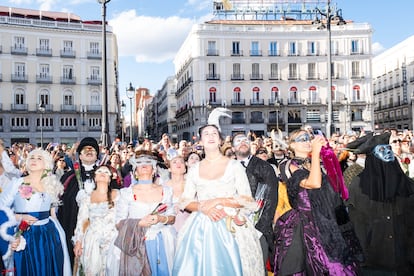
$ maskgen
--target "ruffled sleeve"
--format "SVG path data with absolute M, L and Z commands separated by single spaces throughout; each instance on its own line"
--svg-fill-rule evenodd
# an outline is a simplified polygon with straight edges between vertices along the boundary
M 124 188 L 119 190 L 119 197 L 116 203 L 116 207 L 115 222 L 116 224 L 122 220 L 128 218 L 129 202 L 132 198 L 132 187 L 127 187 L 129 188 Z
M 19 186 L 22 184 L 23 180 L 23 178 L 15 178 L 11 181 L 10 185 L 7 185 L 4 190 L 0 193 L 0 206 L 4 206 L 11 207 L 14 201 L 14 198 L 18 191 Z
M 75 243 L 78 241 L 82 241 L 86 228 L 86 224 L 89 218 L 89 209 L 90 197 L 88 196 L 79 196 L 79 193 L 83 192 L 84 191 L 80 191 L 78 194 L 77 198 L 79 201 L 78 200 L 79 209 L 77 219 L 77 224 L 74 232 L 74 236 L 72 238 L 73 243 Z
M 167 205 L 167 209 L 165 213 L 166 216 L 175 216 L 176 214 L 174 209 L 173 200 L 173 190 L 171 187 L 163 185 L 163 191 L 164 195 L 163 198 L 163 202 Z

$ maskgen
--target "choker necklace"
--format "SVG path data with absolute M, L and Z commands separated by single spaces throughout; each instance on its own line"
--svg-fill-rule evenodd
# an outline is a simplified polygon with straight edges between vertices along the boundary
M 139 180 L 138 179 L 137 184 L 152 184 L 153 183 L 152 180 Z
M 206 161 L 210 162 L 214 162 L 218 160 L 223 156 L 221 155 L 219 155 L 219 156 L 213 159 L 205 158 Z

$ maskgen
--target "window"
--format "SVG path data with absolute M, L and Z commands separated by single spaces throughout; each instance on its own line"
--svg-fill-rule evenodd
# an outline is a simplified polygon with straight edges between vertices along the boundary
M 99 42 L 90 42 L 90 53 L 93 54 L 98 54 L 100 53 L 99 46 Z
M 242 80 L 243 78 L 243 76 L 241 74 L 241 68 L 240 70 L 241 66 L 240 63 L 234 63 L 233 66 L 233 72 L 232 79 L 235 80 Z
M 40 64 L 39 67 L 39 77 L 43 79 L 48 78 L 50 73 L 50 65 L 48 64 Z
M 95 91 L 91 93 L 91 105 L 99 105 L 101 104 L 100 99 L 99 93 Z
M 234 90 L 233 95 L 233 101 L 236 102 L 241 102 L 241 92 L 240 88 L 236 87 Z
M 215 103 L 216 101 L 216 93 L 217 91 L 215 87 L 211 87 L 209 90 L 209 102 Z
M 260 89 L 258 87 L 254 87 L 252 91 L 252 96 L 253 102 L 259 102 L 260 98 Z
M 309 86 L 308 93 L 308 103 L 316 103 L 320 102 L 319 100 L 317 88 L 315 86 L 311 86 L 310 88 Z
M 258 63 L 253 63 L 252 66 L 252 78 L 259 79 L 260 77 L 260 64 Z
M 272 87 L 271 90 L 270 98 L 271 102 L 279 101 L 280 103 L 279 95 L 279 91 L 278 87 Z
M 63 128 L 72 128 L 77 126 L 77 119 L 75 118 L 67 117 L 65 118 L 61 118 L 60 121 L 60 126 Z
M 259 42 L 257 41 L 252 41 L 251 44 L 251 55 L 254 56 L 260 56 L 261 54 L 259 47 Z
M 89 118 L 89 126 L 91 127 L 98 128 L 96 127 L 101 127 L 102 125 L 102 120 L 99 118 Z
M 269 47 L 269 56 L 278 56 L 278 46 L 277 42 L 270 42 Z
M 90 79 L 93 80 L 99 80 L 100 72 L 100 67 L 96 66 L 92 66 L 91 68 L 91 72 Z
M 316 55 L 316 42 L 312 41 L 309 41 L 308 44 L 308 55 Z
M 66 105 L 73 105 L 73 96 L 71 92 L 65 92 L 63 96 L 63 104 Z
M 27 128 L 29 125 L 29 120 L 28 118 L 20 117 L 12 117 L 11 120 L 11 127 L 14 128 Z
M 359 40 L 352 40 L 351 43 L 351 54 L 359 54 L 361 53 L 360 44 Z
M 358 85 L 354 85 L 353 87 L 353 91 L 352 100 L 355 101 L 360 101 L 361 99 L 361 93 L 360 86 Z M 392 101 L 391 97 L 390 100 Z
M 49 44 L 49 39 L 40 39 L 39 42 L 39 49 L 42 50 L 48 50 L 50 49 Z
M 63 52 L 71 53 L 73 50 L 73 41 L 72 41 L 67 40 L 63 41 Z
M 279 79 L 279 76 L 278 63 L 271 63 L 270 66 L 270 79 Z
M 290 63 L 289 66 L 289 79 L 296 79 L 298 78 L 297 69 L 297 64 L 295 63 Z
M 63 78 L 66 79 L 72 80 L 73 78 L 73 66 L 67 65 L 66 64 L 63 68 Z
M 351 67 L 352 66 L 351 78 L 359 78 L 360 76 L 360 62 L 358 61 L 352 61 Z
M 25 77 L 26 73 L 25 75 L 25 63 L 15 63 L 15 73 L 16 77 Z
M 218 55 L 218 52 L 216 46 L 216 41 L 208 41 L 208 46 L 207 55 L 214 56 Z
M 289 45 L 289 54 L 290 56 L 294 56 L 297 55 L 296 42 L 290 42 Z
M 21 105 L 25 104 L 25 94 L 23 90 L 22 89 L 18 89 L 15 93 L 15 104 L 17 105 Z
M 232 44 L 232 55 L 241 55 L 240 46 L 240 42 L 238 41 L 233 41 Z
M 214 63 L 209 63 L 208 66 L 208 77 L 211 79 L 216 79 L 217 75 L 216 68 L 216 64 Z
M 39 102 L 38 102 L 39 104 L 48 105 L 50 104 L 49 96 L 49 92 L 47 90 L 43 89 L 39 94 Z
M 16 36 L 15 38 L 14 36 L 14 48 L 17 49 L 24 49 L 26 47 L 25 42 L 25 37 L 20 36 Z
M 316 79 L 316 64 L 314 63 L 308 63 L 308 79 Z

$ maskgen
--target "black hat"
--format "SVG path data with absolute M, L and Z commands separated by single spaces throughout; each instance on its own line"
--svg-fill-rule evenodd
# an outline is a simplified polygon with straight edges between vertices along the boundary
M 359 146 L 355 151 L 355 153 L 360 154 L 366 154 L 371 153 L 374 148 L 378 145 L 390 144 L 389 143 L 389 139 L 391 134 L 388 132 L 377 135 L 375 135 L 371 137 L 366 141 Z
M 360 137 L 353 141 L 348 143 L 345 148 L 352 151 L 357 149 L 363 144 L 373 137 L 373 132 L 370 132 L 365 135 Z
M 93 147 L 96 151 L 98 154 L 99 152 L 99 146 L 95 138 L 90 137 L 86 137 L 82 139 L 78 147 L 77 148 L 78 155 L 85 146 L 89 146 Z

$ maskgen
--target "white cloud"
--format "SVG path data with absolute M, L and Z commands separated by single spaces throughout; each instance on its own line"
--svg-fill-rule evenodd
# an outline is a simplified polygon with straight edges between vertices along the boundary
M 374 42 L 372 45 L 372 50 L 374 55 L 375 55 L 379 54 L 385 50 L 385 48 L 378 42 Z
M 37 0 L 37 4 L 38 2 L 40 5 L 39 10 L 48 11 L 52 11 L 54 6 L 60 1 L 58 0 Z
M 211 0 L 188 0 L 187 3 L 187 5 L 192 6 L 194 6 L 196 10 L 200 11 L 201 10 L 205 10 L 209 8 L 212 9 L 212 6 L 213 4 Z
M 119 52 L 119 56 L 134 56 L 137 62 L 148 62 L 161 63 L 172 59 L 188 34 L 194 22 L 190 19 L 173 16 L 167 18 L 143 16 L 138 16 L 135 10 L 129 10 L 119 14 L 108 23 L 113 27 L 113 32 L 117 35 Z

